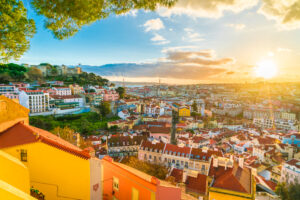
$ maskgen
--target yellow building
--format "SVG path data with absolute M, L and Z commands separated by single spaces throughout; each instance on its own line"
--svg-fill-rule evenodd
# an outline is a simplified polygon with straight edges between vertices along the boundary
M 29 109 L 26 108 L 12 100 L 2 95 L 0 95 L 0 132 L 19 122 L 21 122 L 25 124 L 29 124 Z
M 179 113 L 179 117 L 187 117 L 191 116 L 191 113 L 189 108 L 185 106 L 179 108 L 179 112 L 177 113 Z
M 239 163 L 236 163 L 232 160 L 226 160 L 222 159 L 224 160 L 214 159 L 210 168 L 209 175 L 211 178 L 209 182 L 208 197 L 209 200 L 250 200 L 248 199 L 255 200 L 256 186 L 255 179 L 253 173 L 251 169 L 243 166 L 243 159 L 239 160 Z
M 91 158 L 88 152 L 84 151 L 47 131 L 28 125 L 28 110 L 19 105 L 15 104 L 12 100 L 0 98 L 0 106 L 1 117 L 0 126 L 2 130 L 0 133 L 0 148 L 5 154 L 9 154 L 13 161 L 22 168 L 28 170 L 27 175 L 23 175 L 23 180 L 18 170 L 13 168 L 9 162 L 3 162 L 0 159 L 0 187 L 1 191 L 0 198 L 2 200 L 3 187 L 15 195 L 26 195 L 12 188 L 14 187 L 26 193 L 30 192 L 29 188 L 32 187 L 40 191 L 45 195 L 45 199 L 54 200 L 79 199 L 83 200 L 96 199 L 101 199 L 102 194 L 101 185 L 101 167 L 100 160 L 95 158 Z M 2 169 L 10 169 L 14 170 L 7 173 L 10 177 L 1 177 Z M 12 187 L 4 187 L 4 186 L 11 183 Z M 4 198 L 8 200 L 17 198 Z M 29 198 L 19 198 L 22 199 L 31 199 Z M 4 113 L 7 117 L 3 117 Z
M 24 164 L 14 157 L 0 150 L 0 199 L 11 200 L 32 200 L 36 199 L 32 197 L 30 195 L 30 187 L 29 172 L 27 168 Z

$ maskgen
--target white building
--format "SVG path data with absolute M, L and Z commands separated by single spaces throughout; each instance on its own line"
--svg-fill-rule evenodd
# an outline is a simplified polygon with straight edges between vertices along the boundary
M 66 87 L 54 87 L 53 89 L 56 93 L 56 95 L 64 96 L 68 95 L 72 95 L 72 92 L 70 88 Z
M 20 104 L 29 109 L 30 109 L 30 113 L 38 113 L 45 112 L 49 111 L 49 93 L 44 93 L 43 91 L 39 90 L 28 90 L 24 91 L 22 90 L 19 95 Z
M 296 182 L 300 183 L 300 160 L 294 159 L 292 159 L 288 161 L 283 165 L 281 172 L 281 182 L 284 182 L 288 184 L 294 184 Z

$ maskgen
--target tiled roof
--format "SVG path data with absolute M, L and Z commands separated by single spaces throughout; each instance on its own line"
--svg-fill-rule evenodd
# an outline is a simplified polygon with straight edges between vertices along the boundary
M 86 152 L 74 145 L 51 133 L 47 131 L 31 126 L 22 124 L 23 123 L 17 123 L 17 124 L 4 131 L 0 133 L 0 148 L 4 148 L 19 145 L 31 143 L 40 141 L 44 143 L 52 146 L 75 155 L 83 158 L 86 159 L 90 158 L 90 155 Z
M 220 188 L 228 190 L 250 194 L 251 192 L 251 169 L 244 167 L 243 168 L 239 167 L 237 163 L 234 163 L 233 167 L 232 168 L 228 167 L 225 171 L 225 167 L 221 166 L 215 167 L 214 168 L 212 164 L 209 171 L 209 176 L 215 177 L 214 178 L 214 179 L 212 187 Z
M 192 192 L 201 193 L 199 194 L 204 194 L 206 193 L 207 181 L 207 176 L 202 174 L 198 174 L 197 177 L 197 178 L 189 176 L 188 175 L 185 184 L 186 182 L 186 189 L 191 191 Z
M 222 152 L 220 151 L 214 151 L 210 150 L 204 151 L 203 150 L 199 148 L 200 149 L 196 148 L 192 148 L 191 155 L 190 159 L 196 159 L 208 161 L 211 156 L 214 155 L 218 156 L 222 156 Z
M 145 150 L 146 148 L 155 150 L 155 149 L 163 151 L 165 146 L 165 144 L 160 142 L 161 143 L 156 143 L 154 144 L 151 142 L 147 140 L 144 140 L 141 144 L 141 148 Z
M 150 127 L 149 130 L 151 133 L 164 133 L 169 134 L 171 132 L 171 128 L 169 127 Z
M 292 159 L 286 162 L 286 163 L 290 165 L 294 166 L 300 169 L 300 160 L 294 159 Z
M 170 174 L 170 176 L 174 177 L 175 178 L 175 182 L 177 183 L 181 183 L 183 180 L 183 170 L 181 169 L 173 168 L 173 169 Z
M 167 154 L 172 153 L 173 155 L 176 151 L 176 156 L 179 156 L 188 157 L 190 153 L 191 148 L 189 147 L 180 147 L 176 145 L 170 144 L 166 144 L 165 152 L 163 152 Z M 181 154 L 178 154 L 179 153 Z

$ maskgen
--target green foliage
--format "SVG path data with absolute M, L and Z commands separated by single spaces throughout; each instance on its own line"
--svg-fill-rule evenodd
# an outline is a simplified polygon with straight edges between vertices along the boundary
M 168 169 L 164 166 L 157 164 L 153 164 L 146 162 L 141 161 L 134 157 L 130 157 L 128 161 L 125 164 L 136 169 L 141 171 L 152 176 L 154 176 L 160 179 L 165 179 L 168 173 Z
M 192 106 L 192 111 L 195 112 L 197 112 L 198 108 L 196 102 L 194 100 Z
M 114 0 L 78 0 L 74 1 L 66 0 L 32 0 L 31 3 L 33 7 L 39 15 L 42 15 L 46 17 L 45 23 L 45 27 L 52 31 L 55 37 L 59 39 L 64 39 L 68 37 L 72 36 L 80 30 L 82 26 L 90 24 L 95 22 L 99 20 L 107 18 L 111 14 L 115 14 L 117 15 L 126 13 L 131 10 L 136 9 L 155 10 L 159 5 L 164 6 L 170 6 L 174 4 L 176 0 L 154 0 L 148 1 L 144 0 L 140 1 L 132 0 L 124 0 L 120 1 Z
M 121 100 L 122 99 L 123 99 L 125 95 L 125 88 L 123 87 L 118 87 L 116 90 L 116 92 L 118 92 Z
M 75 83 L 81 86 L 88 85 L 97 85 L 101 86 L 108 85 L 108 80 L 97 75 L 93 73 L 82 72 L 82 73 L 78 75 L 68 76 L 55 76 L 47 77 L 48 80 L 52 80 L 63 81 L 67 84 L 73 84 Z
M 279 195 L 282 200 L 299 200 L 300 198 L 300 184 L 298 183 L 287 185 L 284 183 L 280 183 L 276 186 L 275 193 Z
M 29 49 L 29 38 L 33 37 L 35 33 L 35 24 L 33 20 L 27 18 L 27 11 L 24 6 L 22 1 L 14 0 L 0 0 L 0 63 L 6 62 L 11 59 L 19 59 L 22 54 Z
M 17 64 L 11 63 L 7 64 L 0 64 L 0 83 L 7 83 L 10 81 L 20 81 L 25 79 L 27 70 L 25 67 Z
M 107 126 L 107 122 L 112 121 L 119 119 L 118 117 L 106 118 L 105 117 L 102 121 L 98 120 L 100 119 L 100 115 L 94 112 L 90 112 L 86 113 L 70 115 L 67 115 L 58 117 L 50 116 L 34 116 L 30 117 L 30 124 L 39 128 L 44 129 L 50 131 L 57 127 L 61 127 L 62 128 L 67 126 L 75 131 L 85 135 L 93 134 L 97 134 L 99 129 L 105 129 Z
M 101 117 L 106 117 L 107 115 L 111 113 L 110 103 L 108 102 L 102 101 L 100 105 L 99 106 L 99 110 L 101 119 L 103 118 Z
M 43 76 L 41 70 L 35 67 L 31 67 L 31 69 L 30 67 L 27 73 L 28 77 L 28 79 L 31 81 L 35 81 L 42 80 Z

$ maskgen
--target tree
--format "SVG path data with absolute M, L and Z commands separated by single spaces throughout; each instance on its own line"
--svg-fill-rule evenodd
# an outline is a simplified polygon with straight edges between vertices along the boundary
M 35 67 L 31 67 L 27 73 L 28 77 L 28 79 L 32 81 L 41 80 L 43 76 L 42 77 L 42 73 L 41 70 Z
M 125 88 L 123 87 L 119 87 L 116 89 L 117 90 L 115 91 L 119 93 L 120 99 L 123 99 L 125 94 Z
M 67 126 L 63 127 L 65 128 L 57 127 L 52 131 L 52 133 L 69 142 L 72 144 L 76 145 L 77 141 L 77 139 L 75 131 Z
M 99 106 L 100 115 L 102 115 L 99 117 L 103 118 L 101 117 L 106 117 L 111 112 L 110 103 L 106 101 L 102 101 L 100 105 Z
M 280 196 L 282 200 L 288 200 L 289 198 L 288 189 L 285 183 L 283 182 L 284 183 L 280 183 L 276 186 L 275 193 Z
M 300 198 L 300 184 L 296 182 L 295 184 L 291 184 L 288 188 L 289 199 L 292 200 L 299 200 Z
M 4 63 L 11 59 L 19 59 L 21 55 L 29 49 L 29 40 L 35 33 L 35 24 L 33 20 L 27 18 L 27 11 L 24 7 L 23 2 L 18 0 L 0 0 L 0 59 L 0 63 Z
M 66 0 L 28 0 L 37 14 L 44 16 L 45 27 L 53 33 L 54 37 L 61 40 L 72 36 L 78 32 L 84 25 L 88 25 L 97 21 L 107 18 L 110 14 L 117 15 L 123 14 L 135 9 L 154 10 L 161 6 L 171 7 L 178 0 L 153 0 L 149 1 L 143 0 L 124 0 L 120 1 L 112 0 L 78 0 L 74 1 Z M 35 24 L 33 20 L 27 18 L 27 11 L 24 6 L 22 1 L 18 0 L 0 0 L 0 62 L 6 62 L 10 59 L 18 59 L 29 47 L 29 40 L 36 32 Z
M 195 101 L 193 101 L 192 107 L 192 111 L 195 112 L 199 111 L 198 110 L 198 109 L 197 105 Z

